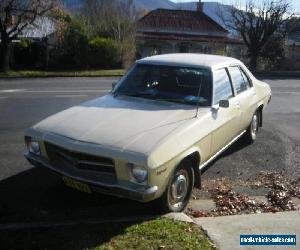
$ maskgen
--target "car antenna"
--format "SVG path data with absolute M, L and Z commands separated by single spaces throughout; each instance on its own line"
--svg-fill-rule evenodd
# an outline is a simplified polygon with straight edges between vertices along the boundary
M 198 90 L 198 94 L 197 96 L 199 99 L 201 90 L 203 79 L 203 75 L 201 78 L 200 85 Z M 197 105 L 195 117 L 196 119 L 198 116 L 199 106 L 200 104 L 198 99 L 197 104 Z

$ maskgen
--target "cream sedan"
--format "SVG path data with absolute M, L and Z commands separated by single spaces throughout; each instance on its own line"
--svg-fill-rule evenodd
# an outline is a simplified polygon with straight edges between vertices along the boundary
M 271 90 L 268 84 L 256 79 L 240 61 L 229 57 L 195 54 L 169 54 L 146 58 L 138 61 L 107 95 L 68 109 L 43 120 L 25 132 L 25 140 L 27 147 L 26 157 L 33 165 L 47 167 L 60 175 L 67 186 L 89 193 L 98 192 L 132 199 L 144 202 L 156 200 L 164 211 L 181 211 L 187 205 L 193 186 L 200 186 L 201 169 L 218 156 L 242 135 L 250 144 L 255 140 L 258 129 L 262 124 L 263 112 L 271 98 Z

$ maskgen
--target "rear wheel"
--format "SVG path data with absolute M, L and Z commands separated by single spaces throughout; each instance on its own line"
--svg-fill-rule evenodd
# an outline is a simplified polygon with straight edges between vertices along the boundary
M 160 210 L 163 212 L 179 212 L 183 210 L 187 205 L 191 195 L 194 182 L 194 173 L 191 160 L 183 160 L 179 165 L 175 171 L 170 179 L 166 190 L 162 197 L 159 199 L 160 205 Z
M 256 111 L 253 116 L 250 124 L 248 128 L 246 133 L 245 138 L 247 142 L 252 143 L 256 140 L 257 136 L 257 134 L 259 126 L 259 122 L 261 114 L 259 111 Z

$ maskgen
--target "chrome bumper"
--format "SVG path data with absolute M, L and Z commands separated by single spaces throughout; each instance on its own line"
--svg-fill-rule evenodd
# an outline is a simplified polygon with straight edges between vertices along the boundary
M 45 167 L 62 176 L 66 176 L 83 183 L 88 184 L 91 189 L 95 192 L 126 198 L 139 201 L 141 202 L 145 202 L 153 200 L 158 189 L 158 186 L 146 187 L 139 186 L 134 188 L 118 185 L 109 185 L 105 183 L 97 182 L 85 179 L 77 176 L 73 176 L 52 166 L 52 165 L 45 161 L 29 153 L 25 153 L 24 155 L 27 160 L 33 165 L 38 167 L 41 166 Z

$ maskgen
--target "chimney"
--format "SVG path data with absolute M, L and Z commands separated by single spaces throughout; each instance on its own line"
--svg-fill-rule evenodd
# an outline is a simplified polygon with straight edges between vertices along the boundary
M 204 3 L 200 1 L 202 0 L 199 0 L 199 2 L 197 4 L 197 11 L 202 12 L 203 12 L 204 4 Z

